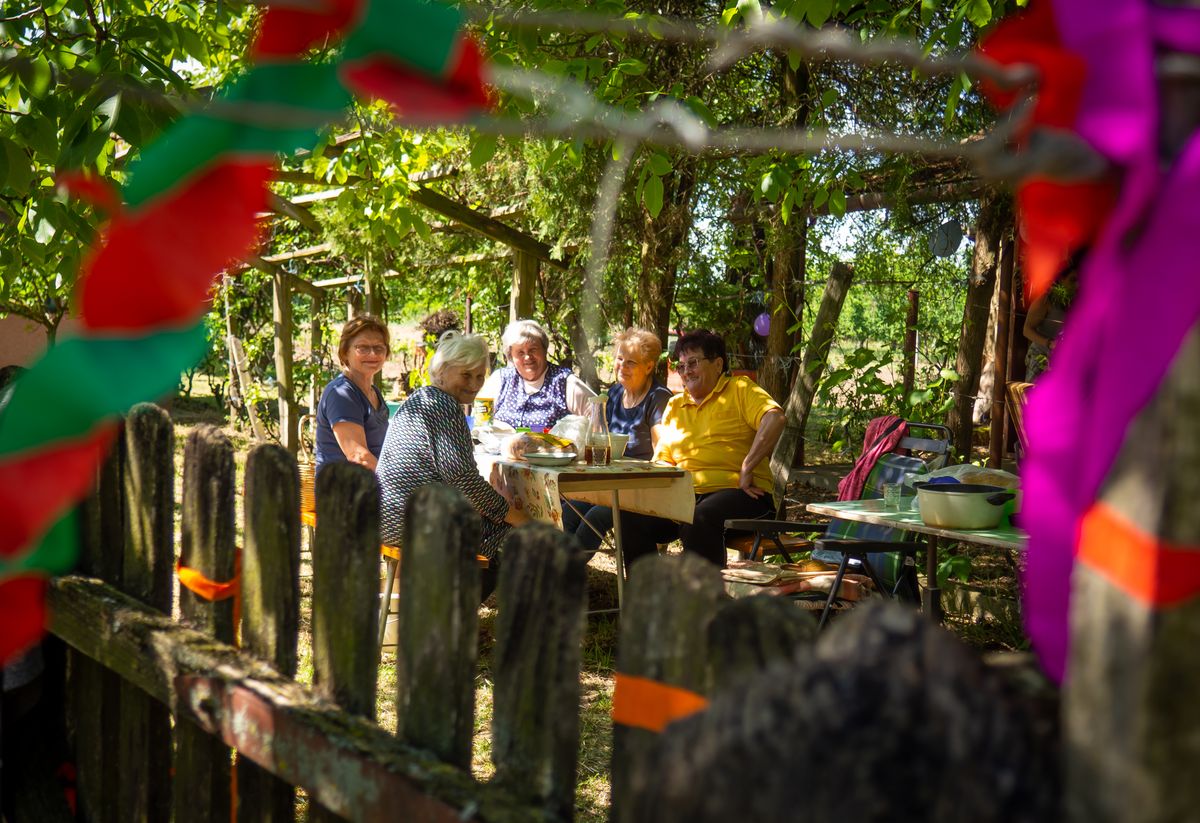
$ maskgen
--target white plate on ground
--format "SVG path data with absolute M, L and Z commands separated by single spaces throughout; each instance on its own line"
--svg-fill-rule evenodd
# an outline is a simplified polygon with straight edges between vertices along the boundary
M 526 453 L 523 458 L 532 465 L 545 466 L 550 467 L 567 465 L 575 461 L 577 454 L 570 452 L 564 452 L 554 453 L 539 452 L 535 453 Z

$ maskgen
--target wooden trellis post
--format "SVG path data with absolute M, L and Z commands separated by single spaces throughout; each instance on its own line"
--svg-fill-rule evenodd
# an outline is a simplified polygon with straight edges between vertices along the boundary
M 278 397 L 280 442 L 283 446 L 294 453 L 297 447 L 297 419 L 293 377 L 293 340 L 294 328 L 291 301 L 292 292 L 290 278 L 286 271 L 279 269 L 272 274 L 273 288 L 274 349 Z
M 534 310 L 534 302 L 537 280 L 540 266 L 539 259 L 528 253 L 518 250 L 514 250 L 514 268 L 510 301 L 510 322 L 520 319 L 532 317 Z

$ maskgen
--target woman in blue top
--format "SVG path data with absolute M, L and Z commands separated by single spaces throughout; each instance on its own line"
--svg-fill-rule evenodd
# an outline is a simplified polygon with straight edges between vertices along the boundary
M 388 426 L 388 408 L 381 393 L 374 385 L 373 380 L 382 369 L 390 351 L 390 341 L 387 326 L 372 315 L 360 315 L 347 322 L 342 331 L 338 352 L 343 372 L 325 387 L 317 408 L 315 443 L 316 469 L 318 473 L 327 463 L 347 461 L 375 470 Z
M 657 378 L 655 372 L 662 349 L 660 340 L 654 333 L 644 329 L 630 328 L 617 336 L 614 341 L 616 383 L 609 390 L 606 410 L 610 432 L 630 436 L 623 456 L 643 460 L 650 459 L 654 446 L 653 427 L 659 423 L 672 392 Z M 585 549 L 593 551 L 599 548 L 602 536 L 612 528 L 612 508 L 575 502 L 563 508 L 564 532 L 575 532 Z M 583 517 L 571 509 L 573 505 Z

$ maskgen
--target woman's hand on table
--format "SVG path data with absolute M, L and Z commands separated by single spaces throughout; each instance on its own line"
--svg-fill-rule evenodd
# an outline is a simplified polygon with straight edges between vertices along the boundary
M 501 452 L 502 456 L 508 459 L 518 460 L 522 460 L 527 452 L 534 448 L 534 441 L 526 435 L 522 433 L 511 436 L 502 442 Z

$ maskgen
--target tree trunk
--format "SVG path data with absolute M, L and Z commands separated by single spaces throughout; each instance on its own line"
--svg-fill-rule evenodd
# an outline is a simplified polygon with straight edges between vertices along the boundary
M 813 399 L 827 361 L 829 349 L 834 338 L 839 318 L 853 275 L 853 268 L 838 261 L 833 266 L 813 327 L 813 331 L 797 378 L 791 390 L 785 408 L 786 426 L 771 457 L 771 469 L 777 485 L 776 496 L 781 499 L 789 472 L 798 454 L 802 454 L 803 434 Z
M 781 403 L 785 402 L 796 372 L 795 349 L 800 339 L 799 322 L 802 318 L 804 302 L 804 274 L 806 259 L 807 217 L 801 213 L 793 213 L 787 225 L 779 224 L 771 234 L 773 260 L 769 302 L 771 321 L 766 343 L 766 356 L 759 371 L 758 382 L 774 398 Z
M 643 209 L 640 224 L 641 248 L 638 293 L 639 302 L 638 317 L 639 325 L 656 333 L 665 344 L 670 322 L 670 311 L 674 301 L 677 271 L 684 258 L 691 219 L 697 160 L 689 157 L 679 157 L 673 172 L 663 177 L 664 201 L 662 210 L 656 219 Z
M 759 383 L 780 403 L 784 402 L 797 372 L 793 353 L 800 340 L 800 330 L 805 296 L 804 281 L 806 262 L 807 214 L 794 210 L 787 223 L 777 218 L 774 231 L 770 231 L 772 258 L 768 305 L 771 321 L 766 343 L 766 355 L 759 372 Z M 809 112 L 807 101 L 809 89 L 809 75 L 807 63 L 793 70 L 786 55 L 779 56 L 780 95 L 781 109 L 795 108 L 794 127 L 801 128 L 806 124 Z
M 1007 196 L 992 194 L 983 199 L 975 233 L 975 242 L 955 367 L 959 377 L 956 387 L 954 404 L 948 415 L 948 424 L 953 433 L 956 454 L 965 458 L 970 458 L 973 430 L 973 408 L 980 380 L 991 296 L 994 290 L 1000 258 L 1001 235 L 1012 219 Z

